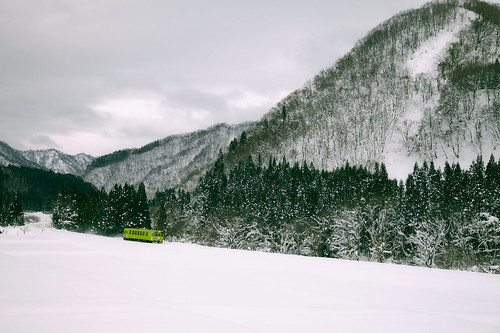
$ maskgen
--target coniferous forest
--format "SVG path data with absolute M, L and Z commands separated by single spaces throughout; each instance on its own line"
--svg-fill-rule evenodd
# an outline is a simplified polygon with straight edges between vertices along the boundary
M 76 189 L 87 191 L 91 190 L 93 187 L 90 183 L 84 182 L 81 178 L 74 175 L 56 173 L 56 172 L 39 169 L 9 165 L 10 166 L 0 166 L 0 226 L 16 225 L 20 225 L 24 224 L 23 215 L 23 211 L 39 211 L 50 212 L 61 187 Z
M 272 158 L 265 162 L 259 158 L 250 158 L 227 170 L 224 163 L 224 155 L 220 153 L 218 160 L 206 173 L 195 190 L 190 192 L 173 188 L 159 193 L 147 204 L 143 183 L 137 188 L 117 185 L 108 194 L 103 191 L 61 191 L 53 211 L 54 225 L 61 228 L 107 235 L 119 235 L 125 227 L 163 229 L 170 240 L 196 242 L 204 245 L 346 259 L 401 263 L 419 266 L 496 271 L 500 256 L 500 163 L 492 156 L 486 163 L 479 156 L 468 169 L 462 169 L 459 164 L 445 164 L 444 169 L 436 168 L 433 163 L 415 164 L 414 169 L 405 182 L 389 179 L 384 164 L 376 165 L 371 169 L 347 164 L 332 171 L 319 170 L 307 163 L 290 165 L 285 159 L 277 160 Z
M 133 186 L 126 184 L 123 186 L 117 185 L 108 193 L 102 190 L 98 191 L 93 189 L 89 191 L 85 191 L 74 189 L 69 190 L 62 188 L 56 200 L 52 214 L 52 218 L 54 227 L 73 231 L 94 233 L 109 236 L 113 236 L 122 234 L 124 228 L 151 228 L 151 222 L 149 212 L 149 208 L 144 185 L 142 182 L 136 190 Z

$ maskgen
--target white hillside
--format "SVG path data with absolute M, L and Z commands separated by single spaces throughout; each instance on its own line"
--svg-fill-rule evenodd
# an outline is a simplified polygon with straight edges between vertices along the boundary
M 500 276 L 483 274 L 370 263 L 210 248 L 188 244 L 166 243 L 160 245 L 126 242 L 119 238 L 109 238 L 51 229 L 47 223 L 42 231 L 0 234 L 0 319 L 2 332 L 265 332 L 500 332 Z
M 390 136 L 385 148 L 383 161 L 386 163 L 388 172 L 393 178 L 403 180 L 412 172 L 415 162 L 422 163 L 424 159 L 408 153 L 408 149 L 405 145 L 405 138 L 417 135 L 426 112 L 430 112 L 438 106 L 439 95 L 434 93 L 431 97 L 423 96 L 423 92 L 417 92 L 407 102 L 405 108 L 406 112 L 397 121 L 396 131 Z M 431 82 L 438 78 L 438 65 L 443 59 L 451 44 L 458 41 L 460 32 L 470 26 L 471 22 L 478 15 L 461 7 L 456 14 L 457 19 L 452 21 L 433 36 L 422 42 L 419 48 L 410 55 L 403 66 L 407 68 L 412 78 L 418 82 Z M 462 165 L 467 166 L 476 158 L 478 152 L 472 152 L 469 157 L 462 156 Z M 437 159 L 435 158 L 437 165 L 444 165 L 446 158 Z M 431 83 L 432 89 L 436 89 L 435 84 Z
M 421 44 L 421 46 L 411 55 L 407 61 L 407 65 L 411 73 L 414 77 L 420 74 L 429 74 L 435 78 L 437 76 L 438 64 L 443 58 L 450 45 L 458 40 L 458 36 L 460 31 L 468 27 L 473 19 L 477 18 L 477 14 L 462 8 L 457 11 L 458 20 L 452 21 L 451 25 L 443 29 L 437 34 Z

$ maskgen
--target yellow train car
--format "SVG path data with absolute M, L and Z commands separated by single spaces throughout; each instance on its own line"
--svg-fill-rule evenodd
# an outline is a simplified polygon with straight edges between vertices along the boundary
M 125 228 L 123 232 L 123 240 L 130 240 L 146 242 L 157 243 L 162 243 L 164 240 L 164 231 L 154 230 L 137 229 Z

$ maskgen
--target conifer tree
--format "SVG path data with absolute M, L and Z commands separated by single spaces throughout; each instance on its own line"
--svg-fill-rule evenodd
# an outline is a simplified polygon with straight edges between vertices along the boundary
M 62 187 L 59 193 L 55 204 L 52 213 L 52 218 L 54 227 L 59 228 L 71 229 L 71 226 L 77 223 L 78 213 L 75 196 L 73 191 L 67 190 L 63 187 Z
M 472 196 L 470 204 L 472 210 L 477 211 L 483 211 L 486 205 L 486 195 L 485 180 L 486 180 L 484 163 L 480 154 L 475 161 L 474 160 L 469 169 L 469 192 Z
M 24 225 L 24 218 L 22 205 L 17 196 L 12 200 L 12 201 L 9 206 L 8 211 L 8 218 L 10 222 L 14 225 L 19 226 Z
M 139 228 L 143 228 L 150 229 L 151 227 L 151 221 L 147 199 L 147 197 L 144 183 L 142 181 L 139 185 L 136 196 L 137 200 L 137 223 Z
M 117 202 L 119 213 L 118 218 L 118 222 L 117 229 L 128 228 L 141 228 L 138 217 L 138 202 L 135 190 L 132 185 L 125 183 L 122 192 L 119 194 Z
M 247 142 L 247 136 L 246 131 L 243 131 L 240 136 L 239 145 L 240 146 L 244 146 Z
M 490 157 L 490 158 L 486 167 L 485 174 L 485 187 L 487 199 L 486 202 L 486 207 L 489 212 L 496 217 L 500 217 L 500 159 L 498 164 L 496 163 L 493 154 Z
M 1 195 L 0 197 L 0 226 L 7 226 L 7 222 L 5 216 L 5 212 L 4 205 Z
M 163 231 L 166 229 L 167 221 L 167 216 L 165 208 L 165 199 L 161 199 L 158 209 L 158 217 L 156 222 L 155 229 Z
M 206 173 L 201 183 L 201 190 L 205 197 L 204 200 L 205 200 L 204 207 L 205 211 L 210 211 L 218 205 L 223 203 L 224 199 L 224 195 L 227 188 L 227 177 L 225 174 L 225 170 L 222 151 L 220 149 L 218 157 L 212 168 L 208 171 Z
M 122 197 L 123 189 L 121 185 L 115 184 L 115 185 L 108 195 L 105 204 L 103 220 L 101 226 L 99 228 L 104 235 L 114 235 L 118 234 L 120 229 L 123 228 L 121 216 L 122 217 L 123 212 L 122 201 Z

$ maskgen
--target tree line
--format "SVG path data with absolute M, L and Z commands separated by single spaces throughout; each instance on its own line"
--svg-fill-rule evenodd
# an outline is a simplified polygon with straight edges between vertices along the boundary
M 3 201 L 0 196 L 0 226 L 6 227 L 7 226 L 17 226 L 24 225 L 24 220 L 23 207 L 20 201 L 16 195 L 11 201 Z
M 52 218 L 54 227 L 79 232 L 87 232 L 109 236 L 114 236 L 123 233 L 123 228 L 140 228 L 151 229 L 151 222 L 148 203 L 145 190 L 145 186 L 142 182 L 136 190 L 132 185 L 127 184 L 123 185 L 115 185 L 111 191 L 107 193 L 103 190 L 98 191 L 94 189 L 86 191 L 78 189 L 70 189 L 62 188 L 57 197 L 52 213 Z
M 72 175 L 56 173 L 52 171 L 10 165 L 8 166 L 0 166 L 0 226 L 7 226 L 24 225 L 23 211 L 40 211 L 49 212 L 53 209 L 53 205 L 61 187 L 80 189 L 80 190 L 87 191 L 94 187 L 91 184 L 84 181 L 79 177 Z
M 359 260 L 388 261 L 422 266 L 464 269 L 474 267 L 487 270 L 499 263 L 500 249 L 500 166 L 492 155 L 487 164 L 479 156 L 466 171 L 458 163 L 445 165 L 443 170 L 436 168 L 432 162 L 416 166 L 405 182 L 389 179 L 385 164 L 376 164 L 371 168 L 349 165 L 330 171 L 318 170 L 306 163 L 290 165 L 285 158 L 278 162 L 273 157 L 264 164 L 260 158 L 250 158 L 229 170 L 225 168 L 222 152 L 216 163 L 204 176 L 195 191 L 190 194 L 181 190 L 169 190 L 158 194 L 151 204 L 152 217 L 171 239 L 193 241 L 207 245 Z
M 25 211 L 38 211 L 49 212 L 52 210 L 54 201 L 62 187 L 79 189 L 84 191 L 88 191 L 93 188 L 93 185 L 74 175 L 68 174 L 62 174 L 51 171 L 26 167 L 8 165 L 10 166 L 0 166 L 0 200 L 6 204 L 11 202 L 17 198 Z

